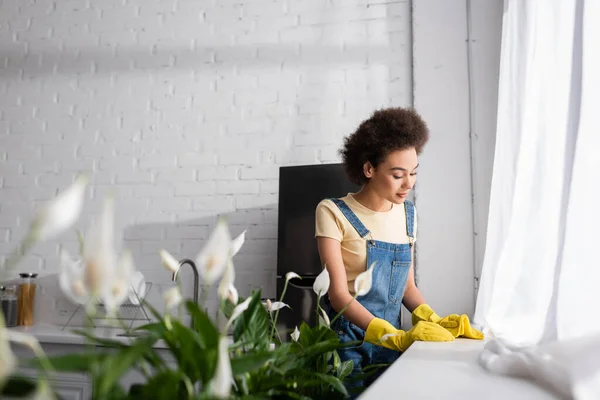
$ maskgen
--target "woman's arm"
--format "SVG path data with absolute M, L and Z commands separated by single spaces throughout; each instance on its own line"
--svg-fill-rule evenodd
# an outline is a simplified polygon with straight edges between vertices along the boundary
M 402 302 L 407 309 L 412 313 L 419 305 L 426 303 L 426 302 L 422 294 L 415 284 L 414 273 L 414 248 L 413 246 L 412 255 L 412 261 L 406 285 L 406 287 Z
M 347 319 L 365 331 L 374 316 L 368 310 L 357 301 L 353 300 L 353 296 L 349 293 L 345 268 L 343 262 L 340 242 L 334 239 L 325 237 L 318 237 L 317 240 L 319 252 L 322 264 L 326 265 L 330 278 L 329 299 L 334 310 L 338 311 L 345 307 L 349 302 L 352 302 L 343 315 Z

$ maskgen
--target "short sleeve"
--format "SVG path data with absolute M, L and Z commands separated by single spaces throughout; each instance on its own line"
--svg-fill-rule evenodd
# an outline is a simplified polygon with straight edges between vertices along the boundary
M 343 238 L 343 227 L 335 213 L 333 207 L 337 207 L 334 203 L 329 200 L 323 200 L 317 205 L 315 216 L 315 237 L 325 237 L 337 240 L 341 242 Z

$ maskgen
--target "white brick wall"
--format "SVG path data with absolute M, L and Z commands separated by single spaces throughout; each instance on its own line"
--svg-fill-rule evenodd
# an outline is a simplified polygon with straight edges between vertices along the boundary
M 377 107 L 411 104 L 410 1 L 367 0 L 89 0 L 40 0 L 33 2 L 6 0 L 0 2 L 0 256 L 7 254 L 27 228 L 33 208 L 70 183 L 78 172 L 91 173 L 93 180 L 80 228 L 85 228 L 91 215 L 98 212 L 103 195 L 114 189 L 117 196 L 118 222 L 124 230 L 126 245 L 133 249 L 138 266 L 152 282 L 169 278 L 161 269 L 156 251 L 164 246 L 178 257 L 194 257 L 220 214 L 228 215 L 234 235 L 249 228 L 247 244 L 236 260 L 240 291 L 263 285 L 266 295 L 274 296 L 278 166 L 336 161 L 340 140 Z M 21 267 L 46 272 L 57 271 L 58 242 L 76 250 L 76 234 L 71 233 L 50 244 L 40 245 Z

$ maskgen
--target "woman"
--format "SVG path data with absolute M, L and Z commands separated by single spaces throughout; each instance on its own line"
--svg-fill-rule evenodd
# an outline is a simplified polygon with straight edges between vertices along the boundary
M 415 284 L 413 258 L 417 227 L 416 211 L 414 205 L 406 199 L 416 180 L 418 157 L 429 137 L 427 126 L 414 110 L 401 108 L 390 108 L 377 111 L 367 120 L 361 123 L 357 130 L 344 140 L 344 146 L 340 151 L 349 180 L 362 186 L 360 192 L 337 199 L 327 199 L 320 202 L 316 210 L 316 234 L 321 261 L 327 268 L 331 280 L 328 296 L 329 311 L 332 316 L 350 304 L 333 327 L 343 341 L 365 340 L 362 345 L 339 351 L 341 360 L 354 360 L 354 375 L 370 364 L 391 363 L 415 340 L 452 341 L 456 336 L 435 322 L 440 319 L 426 304 L 422 294 Z M 369 292 L 353 301 L 355 278 L 368 267 L 373 269 L 373 286 Z M 412 312 L 419 307 L 419 317 L 413 320 L 416 325 L 408 332 L 400 331 L 399 316 L 402 303 Z M 355 382 L 354 386 L 368 386 L 376 377 L 364 382 Z M 381 341 L 382 336 L 393 334 Z

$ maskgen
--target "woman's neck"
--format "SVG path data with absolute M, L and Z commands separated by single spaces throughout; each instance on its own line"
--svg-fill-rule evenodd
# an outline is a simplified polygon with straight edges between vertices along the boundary
M 373 211 L 380 212 L 386 212 L 391 210 L 393 206 L 391 202 L 380 196 L 373 190 L 367 186 L 362 187 L 360 191 L 353 195 L 354 199 L 362 205 L 367 208 Z

